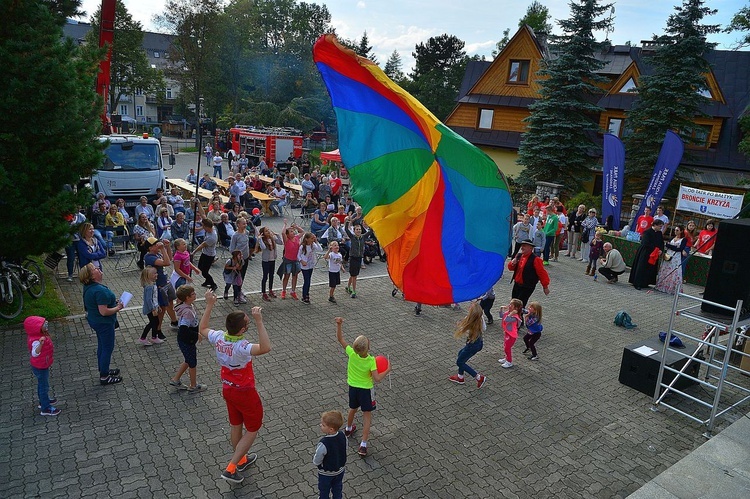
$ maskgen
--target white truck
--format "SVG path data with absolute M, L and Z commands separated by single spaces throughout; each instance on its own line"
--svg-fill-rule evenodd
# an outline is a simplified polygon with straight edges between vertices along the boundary
M 169 153 L 168 166 L 163 164 L 161 144 L 156 138 L 149 137 L 145 132 L 142 136 L 116 134 L 100 136 L 100 142 L 110 141 L 104 152 L 105 156 L 103 164 L 98 170 L 92 173 L 90 180 L 90 186 L 95 194 L 103 192 L 108 200 L 113 203 L 120 198 L 124 199 L 127 207 L 133 207 L 138 204 L 141 196 L 146 196 L 150 201 L 155 198 L 157 188 L 165 189 L 165 170 L 171 169 L 175 164 L 175 157 L 173 153 Z

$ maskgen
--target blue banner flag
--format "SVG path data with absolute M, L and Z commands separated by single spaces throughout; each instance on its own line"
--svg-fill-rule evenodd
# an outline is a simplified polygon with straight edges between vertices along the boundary
M 636 216 L 636 220 L 642 215 L 646 206 L 650 207 L 652 214 L 655 213 L 655 209 L 660 203 L 681 161 L 684 150 L 683 142 L 679 136 L 671 131 L 667 131 L 663 144 L 654 169 L 652 177 Z
M 603 159 L 603 185 L 602 208 L 602 221 L 606 223 L 608 217 L 612 216 L 612 223 L 611 228 L 619 231 L 623 191 L 625 151 L 622 141 L 616 135 L 610 134 L 604 134 Z

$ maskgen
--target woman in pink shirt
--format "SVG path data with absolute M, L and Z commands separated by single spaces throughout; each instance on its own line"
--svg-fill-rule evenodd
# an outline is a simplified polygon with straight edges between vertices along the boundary
M 292 276 L 291 295 L 291 299 L 298 300 L 296 290 L 297 278 L 301 268 L 298 258 L 300 243 L 304 230 L 294 223 L 289 227 L 287 227 L 287 221 L 285 218 L 282 233 L 284 248 L 282 263 L 277 274 L 283 277 L 281 298 L 286 300 L 286 290 L 290 275 Z

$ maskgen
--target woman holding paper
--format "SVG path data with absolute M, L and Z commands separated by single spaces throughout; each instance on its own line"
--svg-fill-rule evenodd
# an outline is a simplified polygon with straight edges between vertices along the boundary
M 108 385 L 122 382 L 119 369 L 110 369 L 110 364 L 115 342 L 115 329 L 117 325 L 117 312 L 124 308 L 124 303 L 117 299 L 112 291 L 106 286 L 102 284 L 102 271 L 92 263 L 89 263 L 79 269 L 79 280 L 84 285 L 83 292 L 83 300 L 89 325 L 97 334 L 97 359 L 101 385 Z

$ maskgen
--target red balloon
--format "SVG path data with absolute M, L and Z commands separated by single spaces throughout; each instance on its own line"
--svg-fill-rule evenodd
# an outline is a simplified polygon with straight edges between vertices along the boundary
M 258 215 L 260 213 L 260 209 L 256 207 L 257 208 L 253 208 L 252 213 L 254 215 Z
M 378 373 L 382 373 L 386 371 L 387 370 L 389 365 L 389 361 L 386 357 L 381 355 L 382 356 L 376 356 L 376 359 L 375 357 L 377 371 Z

